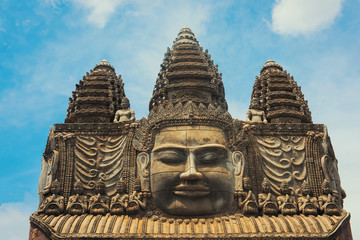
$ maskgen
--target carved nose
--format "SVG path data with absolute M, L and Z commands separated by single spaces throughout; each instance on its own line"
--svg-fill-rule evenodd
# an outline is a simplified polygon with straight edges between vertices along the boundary
M 180 179 L 184 181 L 192 181 L 201 180 L 203 176 L 203 175 L 194 168 L 188 168 L 187 171 L 184 172 L 180 174 Z
M 196 170 L 195 161 L 195 157 L 193 153 L 190 153 L 186 163 L 185 170 L 184 172 L 180 174 L 180 179 L 184 181 L 192 181 L 201 180 L 203 177 L 203 175 L 199 172 Z

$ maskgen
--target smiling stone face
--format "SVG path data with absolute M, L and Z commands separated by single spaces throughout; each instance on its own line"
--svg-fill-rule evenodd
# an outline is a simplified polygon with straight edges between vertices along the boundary
M 152 195 L 158 207 L 170 214 L 181 215 L 203 215 L 216 213 L 226 211 L 232 203 L 234 196 L 234 183 L 233 166 L 231 158 L 231 154 L 227 146 L 224 133 L 220 128 L 199 126 L 193 127 L 185 126 L 162 129 L 156 136 L 154 147 L 151 154 L 150 178 Z

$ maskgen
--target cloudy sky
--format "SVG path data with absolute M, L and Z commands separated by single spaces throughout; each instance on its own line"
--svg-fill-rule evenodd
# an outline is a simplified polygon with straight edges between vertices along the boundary
M 253 83 L 263 64 L 270 59 L 275 60 L 296 79 L 309 103 L 314 123 L 323 123 L 327 125 L 339 163 L 339 169 L 343 186 L 348 196 L 345 202 L 345 208 L 352 213 L 353 239 L 360 239 L 360 208 L 357 203 L 360 198 L 360 163 L 356 149 L 360 146 L 359 107 L 360 79 L 360 0 L 264 0 L 260 1 L 242 0 L 207 1 L 115 0 L 38 0 L 20 1 L 0 0 L 0 134 L 1 138 L 0 161 L 2 165 L 0 172 L 0 230 L 4 239 L 26 239 L 28 232 L 28 217 L 37 207 L 37 184 L 41 166 L 41 158 L 45 145 L 50 125 L 64 122 L 69 97 L 82 76 L 104 58 L 115 67 L 117 74 L 121 74 L 125 84 L 125 90 L 138 119 L 147 115 L 149 100 L 166 48 L 171 46 L 179 30 L 185 25 L 191 28 L 204 49 L 208 49 L 223 76 L 230 113 L 235 117 L 243 120 L 249 104 Z

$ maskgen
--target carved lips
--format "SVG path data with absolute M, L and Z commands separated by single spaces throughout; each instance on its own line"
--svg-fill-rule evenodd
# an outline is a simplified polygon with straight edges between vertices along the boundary
M 194 185 L 190 184 L 190 185 L 185 184 L 181 184 L 179 185 L 174 187 L 173 189 L 173 193 L 176 195 L 184 197 L 195 198 L 203 197 L 209 195 L 211 192 L 210 188 L 206 186 L 202 185 Z

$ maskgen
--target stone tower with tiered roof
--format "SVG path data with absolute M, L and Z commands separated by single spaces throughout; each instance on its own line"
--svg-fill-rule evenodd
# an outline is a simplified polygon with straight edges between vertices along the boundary
M 152 98 L 151 97 L 149 109 L 151 111 L 153 107 L 157 106 L 166 101 L 174 102 L 191 100 L 197 102 L 201 102 L 205 104 L 214 103 L 227 111 L 227 104 L 225 100 L 225 95 L 221 75 L 218 71 L 218 66 L 214 64 L 207 50 L 204 52 L 200 46 L 195 36 L 189 28 L 184 27 L 175 40 L 172 48 L 165 53 L 164 60 L 161 65 L 161 69 L 156 82 Z
M 271 60 L 270 60 L 265 63 L 260 72 L 260 77 L 256 77 L 254 85 L 249 109 L 257 109 L 265 112 L 266 119 L 271 123 L 311 123 L 311 113 L 308 107 L 308 103 L 304 100 L 304 96 L 301 91 L 301 89 L 290 75 L 277 63 Z
M 346 195 L 342 188 L 337 168 L 337 161 L 325 125 L 312 123 L 310 111 L 299 86 L 281 66 L 273 61 L 266 62 L 255 81 L 248 113 L 245 121 L 233 118 L 228 111 L 222 77 L 207 50 L 203 51 L 193 33 L 187 26 L 180 30 L 173 44 L 166 52 L 151 97 L 148 116 L 135 121 L 133 110 L 128 109 L 129 105 L 121 78 L 116 76 L 114 68 L 104 59 L 77 85 L 70 102 L 65 122 L 51 128 L 43 158 L 39 187 L 40 202 L 38 210 L 30 217 L 30 239 L 39 240 L 58 239 L 105 239 L 109 240 L 132 239 L 276 239 L 280 240 L 311 239 L 351 240 L 350 214 L 343 209 L 343 201 Z
M 113 66 L 105 60 L 103 60 L 95 66 L 93 70 L 90 70 L 90 75 L 88 72 L 76 86 L 76 90 L 72 92 L 72 96 L 69 100 L 69 105 L 65 122 L 68 123 L 108 123 L 113 121 L 116 111 L 121 109 L 121 100 L 125 97 L 124 86 L 121 76 L 122 75 L 116 76 L 115 70 Z

